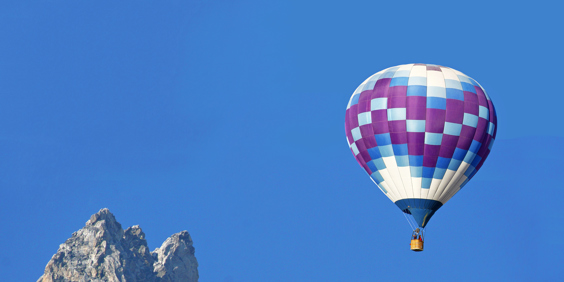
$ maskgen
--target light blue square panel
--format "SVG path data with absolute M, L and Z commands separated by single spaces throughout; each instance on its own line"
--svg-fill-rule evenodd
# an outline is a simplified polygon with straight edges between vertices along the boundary
M 372 111 L 377 110 L 387 109 L 387 103 L 388 98 L 376 98 L 371 100 L 371 109 Z
M 409 132 L 425 132 L 425 120 L 406 120 L 406 131 Z
M 407 119 L 406 118 L 406 108 L 390 108 L 392 109 L 388 109 L 387 113 L 388 115 L 388 121 L 403 120 Z
M 409 160 L 407 155 L 396 155 L 395 157 L 397 165 L 400 167 L 405 167 L 409 166 Z
M 473 84 L 472 83 L 472 82 L 467 76 L 463 75 L 457 75 L 457 78 L 458 76 L 460 82 L 463 83 Z
M 442 168 L 435 168 L 433 176 L 434 179 L 442 179 L 446 171 L 446 169 Z
M 360 126 L 368 124 L 371 124 L 372 122 L 371 116 L 371 112 L 362 112 L 364 113 L 359 113 L 357 117 L 358 117 L 358 121 L 359 125 Z
M 358 104 L 359 99 L 360 95 L 361 94 L 356 94 L 352 97 L 351 104 L 350 102 L 351 106 L 354 105 Z
M 476 155 L 475 153 L 468 151 L 463 161 L 469 164 L 471 164 L 473 160 Z
M 384 181 L 384 180 L 381 174 L 377 171 L 373 171 L 372 175 L 371 175 L 372 177 L 378 184 Z
M 479 106 L 479 117 L 483 118 L 487 120 L 489 120 L 489 110 L 488 108 L 483 106 Z
M 450 163 L 449 164 L 448 169 L 453 171 L 457 171 L 462 161 L 460 160 L 455 159 L 451 159 Z
M 427 81 L 426 77 L 421 77 L 411 76 L 413 77 L 409 77 L 408 84 L 409 86 L 414 85 L 426 86 L 427 85 Z
M 457 80 L 445 79 L 445 84 L 446 88 L 449 88 L 461 90 L 463 89 L 461 84 L 460 81 Z
M 394 78 L 402 77 L 406 77 L 408 78 L 411 71 L 412 70 L 398 70 L 400 71 L 396 71 L 394 75 Z
M 379 149 L 382 156 L 385 157 L 389 157 L 394 155 L 392 145 L 387 145 L 383 146 L 378 146 Z
M 434 133 L 426 132 L 425 135 L 425 144 L 430 145 L 441 145 L 443 133 Z
M 384 159 L 378 158 L 380 159 L 376 159 L 371 161 L 376 168 L 377 170 L 381 170 L 386 168 L 385 164 L 383 160 Z
M 410 171 L 411 177 L 422 177 L 422 166 L 416 166 L 410 165 Z
M 437 97 L 446 99 L 447 98 L 446 94 L 446 90 L 444 87 L 434 86 L 427 86 L 427 97 Z
M 445 122 L 444 130 L 444 134 L 446 134 L 456 136 L 460 136 L 461 131 L 462 127 L 462 124 L 447 122 Z
M 491 122 L 489 124 L 488 130 L 488 134 L 492 136 L 493 136 L 493 135 L 495 128 L 495 124 Z
M 478 123 L 478 116 L 468 113 L 464 113 L 463 124 L 469 126 L 476 128 Z
M 421 188 L 425 189 L 429 189 L 432 181 L 432 177 L 430 178 L 423 177 L 422 179 Z

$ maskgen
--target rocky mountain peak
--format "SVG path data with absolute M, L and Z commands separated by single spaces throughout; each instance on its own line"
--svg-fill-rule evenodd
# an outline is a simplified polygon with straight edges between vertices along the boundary
M 194 255 L 195 250 L 193 246 L 192 238 L 187 231 L 182 231 L 182 232 L 174 234 L 165 241 L 160 248 L 155 249 L 152 254 L 156 262 L 154 264 L 154 270 L 158 278 L 163 278 L 163 281 L 191 281 L 192 277 L 198 277 L 197 268 L 193 267 L 193 265 L 197 265 Z M 189 258 L 189 261 L 184 261 L 185 258 Z M 171 277 L 165 280 L 165 276 Z
M 107 223 L 111 225 L 112 226 L 118 224 L 121 228 L 121 224 L 118 223 L 115 218 L 113 214 L 106 208 L 104 208 L 99 211 L 91 216 L 89 220 L 86 222 L 86 226 L 92 225 L 96 225 L 98 223 Z
M 188 232 L 184 231 L 174 234 L 165 241 L 162 246 L 150 253 L 143 230 L 137 225 L 128 228 L 124 231 L 111 212 L 107 209 L 102 209 L 97 213 L 91 216 L 84 227 L 76 232 L 60 246 L 57 252 L 48 263 L 45 269 L 44 275 L 39 278 L 38 282 L 63 281 L 94 281 L 98 282 L 107 281 L 133 282 L 166 281 L 198 281 L 198 265 L 192 240 Z

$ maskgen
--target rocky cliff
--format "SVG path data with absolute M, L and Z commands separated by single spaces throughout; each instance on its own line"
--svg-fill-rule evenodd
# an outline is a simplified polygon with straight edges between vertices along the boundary
M 71 238 L 67 239 L 65 243 L 61 244 L 57 252 L 48 263 L 43 274 L 37 282 L 66 281 L 89 281 L 100 282 L 104 281 L 117 282 L 131 282 L 198 281 L 198 263 L 194 255 L 195 251 L 191 237 L 187 231 L 182 231 L 171 236 L 158 248 L 150 252 L 145 239 L 145 235 L 139 226 L 132 226 L 124 231 L 111 212 L 107 209 L 102 209 L 88 220 L 85 227 L 73 233 Z

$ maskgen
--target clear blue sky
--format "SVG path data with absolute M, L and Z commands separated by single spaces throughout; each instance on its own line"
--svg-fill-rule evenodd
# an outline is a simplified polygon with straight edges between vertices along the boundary
M 0 275 L 3 281 L 35 281 L 57 248 L 101 208 L 108 207 L 124 227 L 139 224 L 146 233 L 151 251 L 172 234 L 187 229 L 194 239 L 201 281 L 460 281 L 552 281 L 564 275 L 562 252 L 564 247 L 561 205 L 564 194 L 562 179 L 564 94 L 561 87 L 563 51 L 561 4 L 551 1 L 520 2 L 497 4 L 492 1 L 225 1 L 21 1 L 0 3 L 0 214 Z M 364 79 L 383 68 L 407 63 L 429 63 L 453 67 L 476 79 L 487 90 L 495 104 L 499 119 L 497 139 L 485 165 L 466 187 L 434 215 L 428 227 L 425 252 L 409 252 L 410 228 L 399 209 L 379 191 L 354 159 L 345 141 L 344 116 L 349 96 Z

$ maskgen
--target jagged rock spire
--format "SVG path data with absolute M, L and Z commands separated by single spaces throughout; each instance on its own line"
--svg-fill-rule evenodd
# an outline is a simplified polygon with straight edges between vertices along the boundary
M 167 238 L 160 248 L 158 248 L 153 251 L 153 255 L 155 259 L 154 268 L 157 277 L 161 278 L 164 281 L 196 281 L 198 278 L 197 268 L 198 264 L 194 255 L 195 251 L 191 237 L 187 231 L 182 231 L 182 232 L 174 234 L 171 237 Z
M 60 245 L 59 249 L 46 266 L 44 274 L 39 278 L 38 282 L 64 281 L 91 281 L 98 282 L 107 281 L 114 282 L 193 281 L 198 281 L 198 264 L 194 254 L 193 242 L 188 232 L 184 231 L 174 234 L 164 242 L 161 248 L 157 248 L 154 252 L 150 252 L 145 239 L 145 235 L 139 226 L 133 226 L 124 231 L 111 212 L 107 209 L 102 209 L 97 213 L 92 215 L 84 227 L 76 232 L 64 243 Z

